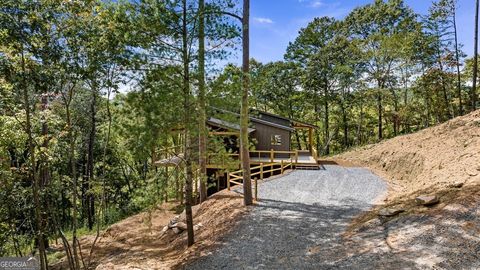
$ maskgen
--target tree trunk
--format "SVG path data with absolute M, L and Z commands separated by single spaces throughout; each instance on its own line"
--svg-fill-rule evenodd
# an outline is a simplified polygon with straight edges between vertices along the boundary
M 397 94 L 395 91 L 395 89 L 391 88 L 390 90 L 392 94 L 393 98 L 394 106 L 394 113 L 392 117 L 393 126 L 394 136 L 397 136 L 399 128 L 399 99 Z
M 449 99 L 448 96 L 447 89 L 443 75 L 444 73 L 443 65 L 441 60 L 439 57 L 438 61 L 441 73 L 440 76 L 442 87 L 443 97 L 447 112 L 447 119 L 450 119 L 454 117 L 453 113 L 451 112 Z M 440 52 L 439 55 L 440 57 Z
M 379 88 L 377 96 L 378 115 L 378 140 L 382 140 L 383 139 L 383 135 L 382 116 L 382 95 L 381 93 L 382 89 L 382 85 L 381 87 L 379 83 Z
M 42 270 L 47 269 L 47 260 L 44 242 L 44 237 L 42 225 L 42 218 L 41 214 L 42 212 L 40 200 L 39 183 L 37 175 L 35 149 L 32 127 L 31 120 L 31 110 L 30 106 L 28 88 L 25 76 L 26 76 L 25 58 L 24 58 L 23 51 L 21 56 L 22 64 L 22 72 L 23 78 L 22 82 L 24 107 L 26 116 L 25 130 L 27 134 L 27 140 L 29 156 L 30 167 L 29 172 L 29 177 L 32 183 L 32 189 L 35 211 L 36 240 L 38 244 L 40 260 L 40 266 Z
M 250 76 L 249 71 L 249 16 L 250 0 L 243 0 L 243 13 L 242 22 L 243 38 L 242 43 L 243 47 L 242 68 L 242 97 L 241 102 L 240 131 L 240 151 L 241 163 L 243 174 L 243 180 L 244 202 L 245 205 L 249 205 L 253 204 L 251 185 L 250 165 L 249 158 L 249 146 L 248 135 L 249 113 L 248 103 L 249 85 Z
M 72 206 L 73 204 L 72 213 L 72 240 L 73 254 L 75 269 L 80 269 L 78 252 L 77 251 L 77 242 L 78 244 L 77 237 L 77 184 L 78 186 L 76 173 L 75 150 L 75 141 L 72 124 L 71 118 L 70 105 L 70 101 L 66 106 L 66 114 L 67 126 L 69 137 L 69 157 L 71 177 L 73 182 L 72 191 Z M 70 97 L 73 94 L 69 94 Z
M 476 102 L 477 98 L 476 89 L 477 78 L 478 66 L 478 27 L 479 7 L 479 0 L 476 0 L 475 15 L 475 24 L 474 45 L 474 56 L 473 77 L 473 84 L 471 92 L 471 103 L 472 111 L 476 109 Z
M 452 9 L 453 19 L 454 34 L 455 50 L 456 63 L 457 75 L 457 92 L 459 100 L 459 115 L 463 115 L 463 106 L 462 102 L 461 85 L 460 61 L 459 55 L 458 42 L 457 32 L 456 19 L 456 6 L 455 8 L 456 3 L 454 1 L 453 6 L 453 11 Z
M 349 147 L 348 136 L 348 123 L 347 112 L 345 102 L 345 98 L 344 96 L 341 102 L 342 117 L 343 125 L 344 140 L 343 143 L 344 147 L 342 148 L 345 150 Z
M 363 117 L 364 113 L 363 112 L 363 101 L 360 101 L 360 115 L 357 128 L 357 145 L 361 145 L 363 141 L 362 140 L 362 133 Z
M 42 163 L 40 175 L 41 175 L 41 182 L 40 184 L 41 188 L 45 187 L 48 183 L 50 179 L 49 169 L 47 160 L 43 160 Z M 48 149 L 48 125 L 47 121 L 44 116 L 43 118 L 42 116 L 42 133 L 43 139 L 42 146 L 44 149 Z M 42 97 L 42 111 L 46 111 L 48 106 L 48 97 L 46 93 Z
M 190 94 L 189 61 L 188 49 L 187 8 L 186 0 L 181 1 L 183 5 L 182 28 L 182 41 L 183 45 L 182 49 L 183 67 L 183 79 L 184 109 L 185 141 L 184 154 L 186 175 L 185 184 L 185 191 L 186 195 L 185 202 L 185 208 L 187 228 L 187 245 L 191 247 L 194 243 L 193 218 L 192 211 L 192 184 L 193 176 L 191 156 L 191 135 L 190 131 L 191 127 L 191 122 L 190 118 L 191 114 Z
M 314 101 L 314 108 L 315 124 L 318 124 L 320 121 L 319 113 L 319 109 L 316 101 L 318 100 L 315 98 Z M 320 132 L 315 132 L 316 139 L 317 145 L 316 144 L 317 149 L 317 153 L 325 154 L 322 149 L 322 151 L 321 152 L 320 141 L 321 143 L 320 136 Z M 315 97 L 317 97 L 318 96 L 316 92 L 315 95 Z M 327 140 L 328 140 L 328 138 L 324 139 Z M 306 143 L 305 145 L 307 145 Z
M 40 192 L 43 192 L 46 187 L 50 181 L 50 176 L 49 163 L 47 158 L 43 158 L 41 162 L 40 171 L 40 182 L 39 186 Z M 42 118 L 42 135 L 43 139 L 42 146 L 44 149 L 48 149 L 49 145 L 48 132 L 48 125 L 47 120 L 44 115 Z M 45 209 L 47 210 L 42 211 L 41 218 L 41 223 L 42 221 L 41 227 L 43 228 L 47 227 L 46 222 L 49 216 L 49 209 Z M 46 92 L 42 97 L 42 111 L 46 112 L 48 105 L 48 96 Z M 43 240 L 45 249 L 49 249 L 49 242 L 48 237 L 42 235 Z M 46 265 L 48 269 L 48 262 L 46 261 Z M 43 206 L 46 202 L 44 199 Z
M 95 214 L 94 209 L 94 197 L 91 191 L 91 184 L 94 178 L 94 149 L 96 129 L 96 105 L 97 95 L 96 88 L 94 85 L 91 90 L 92 94 L 90 108 L 90 117 L 91 123 L 89 135 L 87 155 L 87 176 L 85 184 L 85 187 L 87 191 L 86 205 L 87 209 L 87 223 L 89 230 L 93 230 L 94 216 Z
M 325 116 L 324 120 L 325 144 L 325 154 L 328 155 L 330 154 L 330 149 L 328 141 L 330 137 L 329 132 L 329 93 L 328 89 L 327 82 L 325 82 L 324 97 L 324 102 Z
M 204 0 L 199 0 L 199 53 L 198 57 L 199 67 L 199 80 L 198 85 L 199 89 L 198 98 L 199 122 L 199 159 L 200 179 L 201 179 L 199 188 L 200 198 L 200 202 L 206 201 L 207 197 L 207 189 L 206 185 L 207 177 L 206 163 L 207 155 L 207 141 L 206 118 L 205 82 L 205 18 L 204 13 L 205 5 Z

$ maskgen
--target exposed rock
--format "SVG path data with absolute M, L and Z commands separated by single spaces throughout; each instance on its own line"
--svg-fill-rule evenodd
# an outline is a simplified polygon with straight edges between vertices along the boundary
M 380 210 L 378 214 L 380 216 L 389 217 L 394 216 L 405 211 L 404 209 L 398 208 L 384 208 Z
M 179 234 L 184 231 L 176 227 L 175 227 L 171 229 L 173 230 L 172 231 L 177 234 Z
M 162 236 L 170 229 L 168 225 L 166 225 L 166 227 L 165 225 L 160 233 L 160 238 Z
M 167 226 L 170 228 L 172 228 L 176 227 L 176 223 L 177 225 L 179 218 L 180 220 L 180 216 L 178 215 L 176 216 L 170 220 Z
M 202 226 L 203 228 L 203 224 L 201 223 L 199 223 L 195 225 L 194 226 L 193 228 L 195 231 L 201 228 Z
M 416 197 L 416 199 L 415 200 L 418 205 L 430 206 L 431 205 L 437 204 L 439 201 L 438 197 L 436 196 L 428 196 L 424 195 L 426 196 L 422 196 Z
M 183 222 L 178 222 L 175 227 L 183 231 L 183 230 L 187 230 L 187 225 Z
M 454 183 L 449 185 L 448 187 L 451 188 L 459 188 L 463 187 L 464 183 L 465 182 L 456 182 Z
M 477 176 L 478 175 L 478 171 L 477 171 L 469 170 L 471 171 L 467 171 L 467 174 L 470 176 Z

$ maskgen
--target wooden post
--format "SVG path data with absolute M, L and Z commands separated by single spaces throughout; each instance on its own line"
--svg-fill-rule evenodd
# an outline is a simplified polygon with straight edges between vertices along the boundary
M 274 151 L 272 148 L 270 151 L 270 162 L 273 162 L 274 160 Z
M 256 177 L 254 178 L 255 184 L 255 201 L 258 201 L 258 181 Z
M 298 162 L 298 157 L 299 155 L 298 150 L 295 150 L 295 164 L 299 163 Z
M 308 132 L 309 140 L 309 149 L 311 153 L 313 149 L 313 129 L 311 128 L 310 127 Z
M 281 174 L 283 174 L 284 170 L 283 166 L 284 162 L 283 164 L 283 158 L 281 161 Z
M 260 178 L 262 181 L 264 177 L 263 176 L 263 163 L 260 163 Z
M 228 170 L 227 173 L 227 189 L 230 190 L 230 175 Z

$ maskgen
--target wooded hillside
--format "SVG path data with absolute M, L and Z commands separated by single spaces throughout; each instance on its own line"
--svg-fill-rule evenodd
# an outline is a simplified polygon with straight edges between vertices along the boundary
M 440 0 L 433 2 L 428 14 L 417 14 L 401 0 L 376 1 L 352 10 L 343 20 L 327 17 L 316 18 L 303 28 L 286 49 L 284 61 L 261 63 L 248 56 L 248 1 L 225 0 L 133 1 L 77 1 L 49 0 L 31 1 L 3 0 L 0 9 L 0 256 L 22 256 L 38 250 L 44 269 L 50 260 L 47 250 L 52 243 L 63 243 L 71 268 L 80 268 L 90 251 L 79 254 L 77 235 L 87 232 L 98 232 L 106 226 L 142 210 L 149 210 L 165 200 L 177 200 L 188 207 L 206 198 L 206 188 L 204 183 L 194 190 L 192 180 L 196 174 L 204 177 L 206 160 L 212 151 L 227 161 L 228 155 L 208 133 L 205 126 L 205 117 L 219 114 L 218 108 L 242 114 L 242 130 L 246 134 L 249 109 L 258 109 L 319 126 L 314 139 L 318 153 L 329 156 L 354 147 L 421 130 L 475 110 L 478 97 L 476 89 L 476 59 L 467 59 L 457 38 L 456 0 Z M 176 149 L 181 149 L 186 169 L 176 174 L 155 166 L 154 162 L 167 156 Z M 293 134 L 292 142 L 299 148 L 306 147 L 308 134 L 298 131 Z M 219 65 L 225 62 L 233 62 L 239 53 L 243 51 L 243 68 L 236 64 Z M 189 243 L 193 245 L 193 230 L 189 222 Z M 242 147 L 248 155 L 248 139 L 243 138 Z

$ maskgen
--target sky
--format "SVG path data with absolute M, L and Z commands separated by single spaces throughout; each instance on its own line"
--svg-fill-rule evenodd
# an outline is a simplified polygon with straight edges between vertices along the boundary
M 316 17 L 329 16 L 338 19 L 342 19 L 352 10 L 356 7 L 364 5 L 373 2 L 373 0 L 251 0 L 251 4 L 250 53 L 252 57 L 264 63 L 272 61 L 282 60 L 287 47 L 290 42 L 294 41 L 298 34 L 298 31 L 305 26 Z M 458 0 L 457 23 L 459 42 L 464 45 L 463 50 L 469 56 L 473 55 L 474 16 L 475 0 Z M 405 0 L 405 3 L 413 9 L 417 14 L 426 14 L 433 0 Z M 237 53 L 238 62 L 240 62 L 241 53 Z

